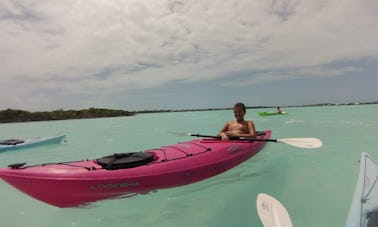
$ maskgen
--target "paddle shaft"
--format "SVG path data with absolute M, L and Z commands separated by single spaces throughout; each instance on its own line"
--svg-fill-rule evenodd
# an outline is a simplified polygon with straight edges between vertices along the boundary
M 316 138 L 288 138 L 274 139 L 254 138 L 238 137 L 234 137 L 229 139 L 232 140 L 253 141 L 274 142 L 279 142 L 284 143 L 288 145 L 300 148 L 318 148 L 322 146 L 322 141 Z M 221 139 L 221 137 L 219 136 L 213 136 L 197 134 L 187 134 L 185 135 L 200 137 L 205 137 Z
M 252 138 L 248 138 L 242 137 L 244 138 L 236 137 L 231 137 L 230 140 L 241 140 L 258 141 L 274 142 L 278 142 L 277 139 L 266 139 Z M 221 137 L 219 136 L 202 135 L 200 135 L 202 134 L 190 134 L 190 136 L 201 137 L 212 138 L 221 139 Z

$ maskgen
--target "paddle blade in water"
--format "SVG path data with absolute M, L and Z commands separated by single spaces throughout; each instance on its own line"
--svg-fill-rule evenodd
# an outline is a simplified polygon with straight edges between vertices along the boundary
M 282 139 L 277 139 L 277 142 L 282 142 L 296 147 L 305 148 L 318 148 L 322 146 L 322 141 L 316 138 L 284 138 Z
M 273 197 L 269 195 L 264 193 L 260 193 L 257 197 L 256 204 L 257 209 L 260 219 L 264 226 L 265 227 L 293 227 L 290 217 L 286 209 L 278 200 Z

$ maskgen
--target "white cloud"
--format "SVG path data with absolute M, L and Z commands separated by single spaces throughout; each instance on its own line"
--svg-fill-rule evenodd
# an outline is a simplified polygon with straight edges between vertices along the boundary
M 55 90 L 61 97 L 82 94 L 96 94 L 100 89 L 104 92 L 115 93 L 128 89 L 141 89 L 165 85 L 175 82 L 193 82 L 228 77 L 232 77 L 234 73 L 251 72 L 252 76 L 243 78 L 241 81 L 255 84 L 292 79 L 302 76 L 299 69 L 307 70 L 324 69 L 323 65 L 367 58 L 377 59 L 378 51 L 378 27 L 376 26 L 378 5 L 377 1 L 331 0 L 307 1 L 294 0 L 248 1 L 194 1 L 162 0 L 139 1 L 103 0 L 83 1 L 70 0 L 58 1 L 39 1 L 37 5 L 31 1 L 23 1 L 1 0 L 0 5 L 0 57 L 2 66 L 0 72 L 2 79 L 0 99 L 2 107 L 11 106 L 15 103 L 21 103 L 36 92 L 42 94 Z M 307 76 L 341 75 L 326 68 L 326 72 L 317 72 Z M 43 108 L 50 100 L 43 102 L 27 100 L 26 102 Z M 223 83 L 230 85 L 235 83 Z

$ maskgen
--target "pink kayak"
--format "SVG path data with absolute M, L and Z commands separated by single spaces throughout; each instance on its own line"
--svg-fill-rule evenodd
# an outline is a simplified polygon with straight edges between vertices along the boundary
M 271 135 L 271 130 L 259 134 L 256 140 L 236 140 L 224 141 L 214 138 L 198 139 L 146 151 L 133 153 L 116 154 L 93 160 L 58 163 L 50 163 L 39 165 L 27 166 L 23 163 L 11 165 L 7 168 L 0 169 L 0 177 L 5 181 L 21 191 L 41 201 L 57 207 L 65 207 L 82 206 L 100 200 L 126 196 L 138 193 L 144 194 L 154 190 L 180 186 L 200 181 L 215 176 L 236 166 L 254 155 L 261 150 Z

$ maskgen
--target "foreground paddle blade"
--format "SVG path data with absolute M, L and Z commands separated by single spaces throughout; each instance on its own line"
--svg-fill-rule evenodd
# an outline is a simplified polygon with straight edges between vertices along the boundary
M 282 139 L 277 139 L 277 142 L 282 142 L 287 144 L 290 145 L 302 148 L 318 148 L 322 146 L 322 141 L 316 138 L 284 138 Z
M 267 194 L 263 193 L 259 193 L 257 197 L 256 203 L 258 214 L 262 223 L 263 223 L 264 227 L 293 227 L 290 217 L 285 207 L 277 200 L 271 196 Z

